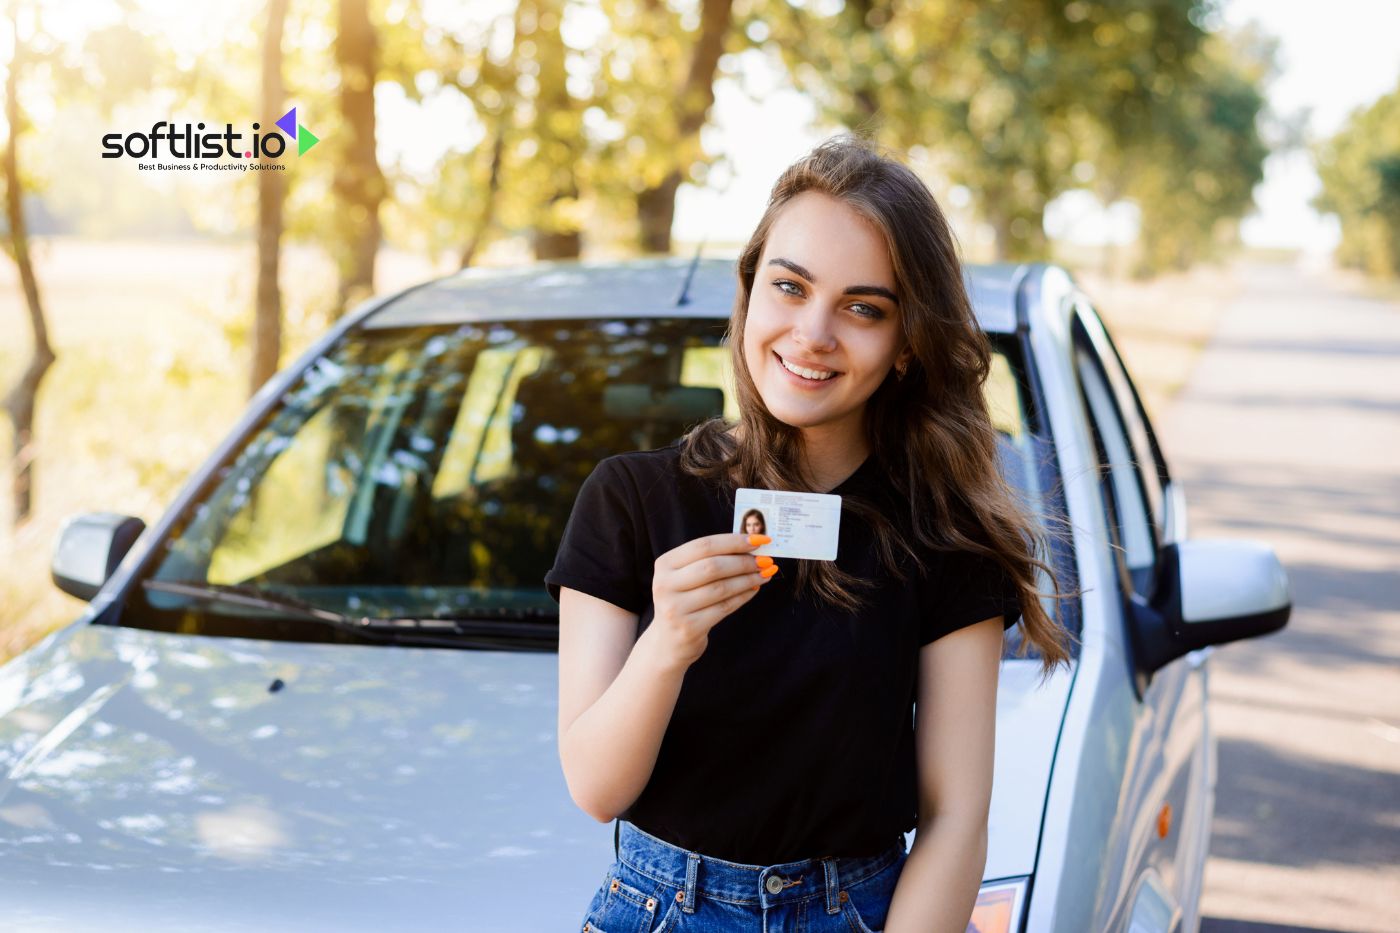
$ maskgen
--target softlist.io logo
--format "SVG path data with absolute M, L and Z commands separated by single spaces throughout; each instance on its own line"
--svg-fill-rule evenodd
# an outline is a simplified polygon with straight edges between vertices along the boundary
M 103 159 L 128 158 L 153 161 L 138 163 L 138 168 L 145 170 L 286 170 L 280 162 L 254 162 L 259 159 L 277 160 L 288 150 L 288 139 L 295 142 L 298 157 L 302 156 L 319 142 L 319 138 L 297 120 L 297 108 L 293 107 L 274 123 L 278 131 L 262 133 L 260 123 L 252 123 L 251 142 L 245 147 L 242 133 L 234 131 L 233 124 L 226 123 L 223 131 L 204 132 L 206 123 L 177 125 L 163 121 L 157 122 L 148 133 L 109 133 L 102 137 Z M 164 157 L 189 162 L 159 162 Z M 219 162 L 225 158 L 240 160 L 235 162 Z

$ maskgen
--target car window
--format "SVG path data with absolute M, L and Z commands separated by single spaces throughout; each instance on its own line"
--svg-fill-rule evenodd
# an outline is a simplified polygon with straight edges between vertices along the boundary
M 1023 388 L 1007 356 L 1002 352 L 994 352 L 988 378 L 984 388 L 992 423 L 997 432 L 999 461 L 1003 474 L 1014 489 L 1021 493 L 1025 501 L 1035 514 L 1042 508 L 1042 492 L 1039 473 L 1030 467 L 1034 461 L 1032 439 L 1028 419 L 1028 407 Z
M 1005 335 L 994 335 L 992 339 L 994 350 L 985 391 L 992 422 L 997 432 L 999 464 L 1005 477 L 1031 515 L 1043 520 L 1050 508 L 1060 508 L 1051 502 L 1049 488 L 1055 484 L 1052 474 L 1056 467 L 1053 446 L 1045 435 L 1038 438 L 1033 430 L 1033 408 L 1024 371 L 1014 366 L 1012 360 L 1020 358 L 1014 339 Z M 1054 593 L 1054 584 L 1047 573 L 1037 570 L 1037 590 L 1044 594 Z M 1006 655 L 1011 657 L 1022 636 L 1018 628 L 1007 636 Z M 1057 610 L 1054 600 L 1046 596 L 1041 599 L 1043 610 L 1053 618 Z M 1059 568 L 1063 588 L 1065 566 L 1061 563 Z M 1072 617 L 1064 616 L 1066 623 L 1072 625 Z
M 1145 410 L 1109 334 L 1091 305 L 1081 299 L 1077 304 L 1076 317 L 1094 351 L 1115 401 L 1134 460 L 1138 465 L 1148 512 L 1159 536 L 1163 533 L 1165 525 L 1164 511 L 1165 507 L 1164 485 L 1167 479 L 1165 467 Z
M 1112 391 L 1100 360 L 1082 331 L 1076 329 L 1074 344 L 1077 373 L 1083 398 L 1092 420 L 1098 459 L 1108 504 L 1109 524 L 1115 531 L 1125 564 L 1136 590 L 1148 595 L 1156 560 L 1156 533 L 1149 510 L 1143 482 L 1144 471 L 1130 441 L 1121 409 Z
M 360 618 L 429 618 L 471 611 L 552 614 L 558 609 L 543 585 L 579 487 L 600 460 L 619 452 L 667 446 L 692 425 L 716 415 L 739 417 L 722 318 L 540 320 L 353 330 L 314 363 L 218 470 L 160 547 L 150 580 L 250 586 Z M 123 624 L 173 631 L 313 639 L 332 637 L 282 618 L 271 626 L 267 610 L 137 587 L 122 617 Z M 1038 508 L 1040 497 L 1021 387 L 1006 357 L 995 353 L 987 390 L 1007 477 Z

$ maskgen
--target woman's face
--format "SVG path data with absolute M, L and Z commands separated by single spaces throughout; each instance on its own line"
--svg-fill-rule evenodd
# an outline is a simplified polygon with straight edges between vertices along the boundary
M 760 534 L 764 533 L 764 528 L 761 519 L 756 515 L 750 515 L 746 517 L 744 524 L 744 533 L 749 534 Z
M 772 224 L 756 270 L 743 338 L 745 360 L 759 392 L 771 415 L 796 428 L 845 425 L 859 430 L 865 404 L 896 362 L 910 358 L 901 335 L 894 274 L 883 239 L 870 223 L 843 202 L 823 193 L 808 190 L 790 200 Z M 806 371 L 806 375 L 790 372 L 783 362 Z

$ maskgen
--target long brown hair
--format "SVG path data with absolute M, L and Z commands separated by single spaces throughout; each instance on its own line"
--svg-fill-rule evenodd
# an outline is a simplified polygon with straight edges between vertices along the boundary
M 738 291 L 727 331 L 741 419 L 736 432 L 720 417 L 699 424 L 684 438 L 680 463 L 686 473 L 731 486 L 786 489 L 813 488 L 801 465 L 802 432 L 769 413 L 744 359 L 743 340 L 749 300 L 763 248 L 777 214 L 795 196 L 810 189 L 838 198 L 872 223 L 885 239 L 900 296 L 900 321 L 914 355 L 902 380 L 891 372 L 867 401 L 864 422 L 871 451 L 897 509 L 845 495 L 842 503 L 873 529 L 878 557 L 894 578 L 905 580 L 910 561 L 919 574 L 927 572 L 919 551 L 971 551 L 994 558 L 1019 588 L 1023 610 L 1021 657 L 1029 641 L 1040 651 L 1043 677 L 1069 658 L 1070 632 L 1045 612 L 1037 586 L 1037 568 L 1054 583 L 1053 605 L 1067 599 L 1049 562 L 1051 531 L 1021 503 L 997 464 L 997 436 L 983 392 L 992 357 L 990 341 L 977 323 L 964 284 L 955 238 L 930 191 L 910 169 L 863 138 L 845 134 L 829 139 L 783 172 L 773 188 L 768 205 L 737 262 Z M 811 587 L 821 599 L 852 613 L 866 604 L 857 591 L 873 585 L 826 561 L 799 561 L 794 585 L 799 593 Z

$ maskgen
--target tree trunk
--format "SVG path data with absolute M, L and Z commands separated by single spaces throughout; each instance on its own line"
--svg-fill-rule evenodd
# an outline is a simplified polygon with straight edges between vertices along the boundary
M 992 227 L 994 235 L 994 259 L 999 262 L 1007 260 L 1011 253 L 1012 248 L 1011 217 L 1002 213 L 989 211 L 988 221 Z
M 700 130 L 704 125 L 714 101 L 714 79 L 732 19 L 732 0 L 702 0 L 700 33 L 696 40 L 686 78 L 680 90 L 675 155 L 681 160 L 697 144 Z M 671 250 L 671 228 L 674 220 L 675 196 L 681 182 L 689 173 L 689 165 L 683 163 L 675 166 L 658 185 L 644 190 L 636 197 L 640 247 L 644 252 L 669 254 Z
M 34 332 L 34 349 L 29 355 L 29 364 L 3 400 L 14 432 L 11 448 L 11 494 L 13 498 L 15 528 L 28 519 L 34 490 L 34 465 L 38 455 L 38 441 L 34 440 L 34 402 L 39 393 L 39 384 L 55 359 L 49 343 L 49 329 L 43 321 L 43 306 L 39 298 L 39 283 L 29 258 L 29 238 L 21 202 L 20 173 L 20 72 L 24 66 L 24 49 L 17 22 L 12 21 L 11 32 L 14 37 L 14 52 L 4 86 L 4 114 L 11 131 L 2 156 L 6 186 L 6 216 L 10 224 L 9 254 L 20 271 L 20 282 L 24 290 L 24 302 L 29 312 L 29 326 Z
M 576 219 L 555 208 L 562 201 L 576 201 L 579 196 L 575 165 L 583 151 L 582 128 L 575 101 L 568 91 L 565 62 L 567 51 L 561 32 L 563 2 L 540 0 L 531 4 L 537 27 L 532 37 L 537 47 L 539 93 L 535 103 L 535 129 L 540 155 L 550 175 L 541 196 L 540 218 L 535 225 L 532 238 L 535 258 L 541 260 L 579 258 L 582 240 Z M 522 6 L 531 0 L 520 0 Z
M 507 127 L 510 119 L 509 110 L 503 110 L 500 116 L 494 141 L 488 181 L 483 197 L 482 209 L 470 239 L 460 257 L 459 268 L 464 269 L 470 266 L 487 235 L 493 222 L 497 196 L 500 186 L 499 182 Z
M 885 4 L 878 5 L 872 0 L 854 0 L 847 6 L 848 26 L 852 35 L 868 32 L 875 39 L 884 24 L 888 22 L 891 13 Z M 879 110 L 878 90 L 865 75 L 869 73 L 862 69 L 862 76 L 853 90 L 852 95 L 857 117 L 854 127 L 857 131 L 874 136 L 877 128 L 876 116 Z
M 282 309 L 279 282 L 280 260 L 280 241 L 283 230 L 283 208 L 286 189 L 285 172 L 264 171 L 259 173 L 257 247 L 258 261 L 250 395 L 254 394 L 277 371 L 280 357 Z M 266 29 L 263 42 L 261 109 L 264 118 L 282 113 L 284 94 L 282 75 L 282 38 L 287 9 L 287 0 L 268 0 Z M 272 165 L 272 160 L 263 155 L 263 165 Z
M 26 520 L 31 512 L 34 465 L 37 458 L 37 442 L 33 436 L 34 412 L 38 388 L 46 372 L 56 359 L 50 345 L 37 282 L 28 251 L 27 231 L 21 204 L 21 185 L 18 167 L 17 140 L 22 126 L 17 87 L 22 66 L 23 44 L 18 34 L 18 23 L 12 23 L 15 46 L 5 84 L 5 110 L 9 133 L 1 161 L 6 184 L 6 211 L 10 234 L 8 247 L 19 272 L 33 335 L 33 349 L 24 373 L 6 395 L 4 405 L 12 424 L 12 482 L 13 522 L 16 528 Z
M 643 252 L 667 254 L 671 253 L 671 229 L 674 221 L 675 197 L 682 179 L 679 170 L 673 169 L 658 186 L 645 189 L 636 195 L 636 206 L 639 228 L 640 247 Z
M 995 237 L 995 261 L 1044 260 L 1048 258 L 1047 243 L 1043 228 L 1043 213 L 1017 213 L 1013 211 L 1003 211 L 989 205 L 986 209 L 987 218 L 993 229 Z M 1016 231 L 1016 223 L 1019 219 L 1025 222 L 1030 233 L 1020 235 Z
M 373 294 L 377 251 L 381 237 L 379 210 L 386 187 L 377 161 L 374 89 L 377 66 L 377 45 L 369 15 L 368 0 L 340 0 L 335 54 L 340 73 L 340 105 L 347 134 L 341 145 L 334 183 L 344 221 L 338 259 L 339 277 L 336 312 L 343 314 L 350 306 Z

